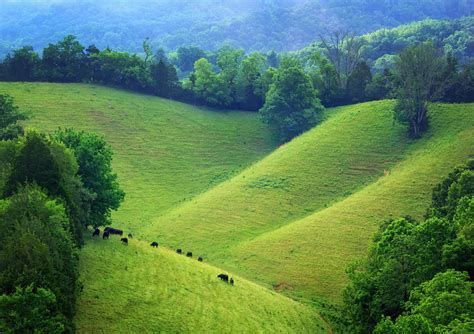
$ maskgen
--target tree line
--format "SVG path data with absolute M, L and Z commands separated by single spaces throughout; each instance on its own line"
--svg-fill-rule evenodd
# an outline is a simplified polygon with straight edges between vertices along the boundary
M 426 213 L 423 221 L 418 221 L 408 216 L 384 222 L 375 236 L 368 257 L 350 266 L 347 271 L 351 282 L 344 292 L 345 310 L 350 331 L 356 333 L 400 334 L 405 333 L 471 333 L 474 325 L 474 301 L 472 293 L 474 274 L 474 160 L 470 159 L 465 165 L 457 167 L 432 190 L 432 202 Z
M 456 102 L 474 102 L 474 61 L 462 64 L 450 53 L 446 53 L 431 42 L 421 43 L 407 47 L 383 68 L 375 67 L 364 55 L 365 45 L 362 39 L 340 30 L 329 37 L 322 37 L 318 47 L 295 54 L 282 54 L 253 52 L 247 55 L 244 50 L 225 46 L 214 52 L 206 52 L 196 47 L 180 47 L 175 53 L 167 54 L 161 49 L 153 51 L 148 40 L 143 41 L 143 56 L 108 49 L 100 50 L 93 45 L 86 48 L 71 34 L 55 44 L 51 44 L 43 50 L 41 58 L 29 45 L 18 49 L 7 55 L 0 65 L 0 81 L 88 82 L 123 88 L 186 102 L 223 109 L 233 109 L 260 112 L 262 118 L 274 131 L 277 138 L 283 143 L 315 125 L 322 117 L 324 108 L 342 105 L 389 98 L 397 98 L 396 119 L 409 125 L 410 134 L 418 138 L 428 126 L 427 103 L 435 101 Z M 424 56 L 425 61 L 415 62 L 418 56 Z M 416 96 L 409 96 L 415 92 L 421 92 Z
M 124 197 L 124 193 L 119 187 L 116 174 L 111 169 L 112 151 L 102 137 L 92 133 L 80 132 L 71 129 L 59 130 L 49 135 L 30 130 L 25 132 L 18 122 L 26 117 L 14 104 L 12 98 L 0 93 L 0 333 L 69 333 L 74 331 L 73 321 L 76 299 L 82 288 L 79 278 L 78 265 L 78 250 L 83 244 L 83 231 L 87 225 L 101 226 L 109 224 L 111 211 L 118 208 Z

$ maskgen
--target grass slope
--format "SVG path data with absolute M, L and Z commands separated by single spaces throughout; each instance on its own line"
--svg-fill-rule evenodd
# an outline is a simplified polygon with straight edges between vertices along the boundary
M 182 333 L 211 332 L 245 332 L 252 333 L 261 332 L 276 333 L 280 332 L 315 333 L 328 332 L 325 324 L 312 308 L 300 304 L 288 298 L 270 291 L 234 275 L 235 286 L 220 281 L 216 276 L 223 271 L 204 263 L 179 255 L 161 247 L 157 249 L 150 247 L 148 243 L 132 239 L 128 246 L 123 246 L 117 237 L 112 236 L 110 240 L 88 239 L 87 244 L 81 252 L 81 280 L 86 283 L 78 304 L 76 323 L 78 333 L 127 333 L 178 332 Z
M 0 83 L 0 91 L 12 94 L 21 109 L 30 111 L 32 117 L 27 123 L 48 132 L 60 126 L 103 133 L 115 152 L 114 167 L 127 194 L 125 204 L 114 217 L 115 224 L 147 240 L 155 240 L 171 248 L 183 248 L 205 257 L 206 261 L 299 299 L 340 301 L 340 292 L 347 282 L 344 270 L 348 263 L 366 253 L 372 235 L 382 220 L 406 214 L 421 218 L 430 200 L 431 188 L 455 166 L 474 154 L 474 104 L 456 105 L 434 105 L 430 106 L 431 128 L 420 141 L 407 140 L 403 126 L 393 122 L 391 101 L 372 102 L 329 110 L 327 120 L 315 128 L 269 154 L 274 147 L 268 132 L 255 114 L 209 111 L 170 101 L 90 85 L 30 84 Z M 96 244 L 90 244 L 84 250 L 82 271 L 85 278 L 97 269 L 102 280 L 133 285 L 125 267 L 130 260 L 139 276 L 132 292 L 120 285 L 120 289 L 137 296 L 132 298 L 109 295 L 109 304 L 116 298 L 129 307 L 139 299 L 139 288 L 156 289 L 147 273 L 154 270 L 149 263 L 124 257 L 115 251 L 103 250 L 104 257 L 94 257 Z M 86 318 L 99 319 L 98 311 L 113 307 L 102 303 L 106 296 L 98 293 L 107 287 L 86 278 L 86 293 L 79 310 L 78 322 L 87 329 Z M 145 303 L 133 316 L 119 321 L 124 325 L 147 314 Z M 98 295 L 101 301 L 95 309 L 96 315 L 86 310 L 93 302 L 89 289 Z M 171 314 L 154 318 L 164 322 L 175 317 Z M 113 267 L 102 266 L 108 261 L 118 261 Z M 170 270 L 186 264 L 178 261 Z M 200 320 L 193 317 L 189 321 L 197 324 Z M 172 297 L 158 290 L 157 295 Z M 173 312 L 166 308 L 159 312 Z
M 73 127 L 78 130 L 92 131 L 103 134 L 114 150 L 114 170 L 119 174 L 119 181 L 126 192 L 126 199 L 121 208 L 113 217 L 117 225 L 136 231 L 153 218 L 170 208 L 189 200 L 194 196 L 237 173 L 272 150 L 274 146 L 267 129 L 259 120 L 255 113 L 230 112 L 216 112 L 168 100 L 98 86 L 78 84 L 25 83 L 0 83 L 0 93 L 5 92 L 13 96 L 20 109 L 30 114 L 30 119 L 26 124 L 44 131 L 53 131 L 60 127 Z
M 231 179 L 160 217 L 144 231 L 172 247 L 184 247 L 201 253 L 217 264 L 297 297 L 308 299 L 323 297 L 333 302 L 339 302 L 341 290 L 347 282 L 344 270 L 351 261 L 365 254 L 372 234 L 382 220 L 405 214 L 421 218 L 430 200 L 431 188 L 456 165 L 474 153 L 474 105 L 435 105 L 431 107 L 432 129 L 419 141 L 406 140 L 405 128 L 392 121 L 392 101 L 381 101 L 340 108 L 332 111 L 329 119 L 319 126 L 280 148 L 264 159 Z
M 425 139 L 413 145 L 404 160 L 394 166 L 388 173 L 360 191 L 323 210 L 245 243 L 232 250 L 232 257 L 246 259 L 246 273 L 251 277 L 257 277 L 265 272 L 265 281 L 278 283 L 285 282 L 290 295 L 307 299 L 323 296 L 332 301 L 340 302 L 341 292 L 347 282 L 344 270 L 349 262 L 365 255 L 373 234 L 383 220 L 404 215 L 410 215 L 421 220 L 431 199 L 431 189 L 457 165 L 474 155 L 474 105 L 468 106 L 438 106 L 432 109 L 432 129 Z

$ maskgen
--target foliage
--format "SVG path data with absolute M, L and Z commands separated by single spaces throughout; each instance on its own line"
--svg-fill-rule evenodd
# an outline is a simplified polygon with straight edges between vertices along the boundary
M 22 141 L 12 165 L 12 170 L 6 183 L 3 196 L 7 197 L 13 194 L 23 185 L 34 182 L 45 190 L 49 196 L 61 198 L 64 202 L 70 216 L 70 231 L 79 246 L 82 242 L 82 230 L 88 218 L 88 209 L 86 205 L 90 197 L 89 193 L 83 189 L 83 185 L 77 174 L 78 166 L 74 157 L 64 146 L 60 146 L 48 140 L 45 136 L 35 132 L 28 132 Z
M 225 43 L 250 51 L 285 51 L 298 49 L 309 44 L 319 35 L 335 29 L 351 30 L 359 34 L 373 31 L 382 27 L 391 27 L 426 18 L 449 19 L 473 14 L 473 6 L 471 1 L 433 0 L 414 1 L 410 0 L 384 1 L 361 0 L 357 1 L 333 0 L 288 0 L 284 1 L 268 0 L 204 0 L 191 2 L 184 0 L 156 0 L 128 2 L 104 1 L 96 2 L 88 0 L 76 1 L 29 1 L 28 6 L 16 1 L 3 2 L 0 17 L 0 57 L 13 49 L 25 44 L 33 45 L 37 49 L 43 48 L 53 39 L 59 38 L 62 32 L 67 31 L 102 48 L 108 47 L 129 52 L 142 52 L 142 40 L 148 37 L 151 46 L 172 50 L 191 45 L 206 50 L 216 50 Z M 188 70 L 192 69 L 193 63 L 203 55 L 187 62 Z
M 62 40 L 44 49 L 42 58 L 28 46 L 11 51 L 0 66 L 0 80 L 14 81 L 18 80 L 68 82 L 94 82 L 179 100 L 184 102 L 204 104 L 215 107 L 256 111 L 263 106 L 273 75 L 274 69 L 280 65 L 280 56 L 275 52 L 245 54 L 244 50 L 225 45 L 216 51 L 205 51 L 195 46 L 180 46 L 177 51 L 167 54 L 161 46 L 153 55 L 152 41 L 147 37 L 141 45 L 143 49 L 141 55 L 112 50 L 108 47 L 101 51 L 93 44 L 86 48 L 79 43 L 74 35 L 68 35 Z M 450 22 L 428 20 L 390 30 L 381 30 L 371 34 L 358 37 L 338 29 L 327 37 L 320 35 L 321 41 L 295 53 L 304 63 L 306 72 L 311 78 L 318 97 L 326 107 L 378 99 L 394 97 L 396 78 L 392 71 L 398 58 L 397 53 L 402 51 L 404 47 L 416 45 L 420 41 L 433 40 L 434 46 L 448 55 L 449 65 L 442 71 L 446 85 L 445 94 L 439 94 L 438 99 L 451 102 L 472 102 L 474 87 L 473 64 L 469 62 L 473 43 L 466 32 L 472 30 L 474 20 L 468 17 Z M 206 59 L 209 64 L 199 63 L 198 68 L 193 67 L 199 59 Z M 178 78 L 185 79 L 181 83 Z
M 88 205 L 90 211 L 87 223 L 96 227 L 109 224 L 111 211 L 118 209 L 126 194 L 120 188 L 117 180 L 117 176 L 112 170 L 112 150 L 106 143 L 104 138 L 92 133 L 78 132 L 71 129 L 57 131 L 53 136 L 74 152 L 78 167 L 77 173 L 80 177 L 84 186 L 91 195 Z
M 394 323 L 388 318 L 384 319 L 375 329 L 374 333 L 406 333 L 410 332 L 423 333 L 432 333 L 453 332 L 466 333 L 472 328 L 474 315 L 474 300 L 472 292 L 473 283 L 468 280 L 468 275 L 459 271 L 447 270 L 448 271 L 436 274 L 433 279 L 425 282 L 411 292 L 409 300 L 406 305 L 407 312 L 403 315 L 398 317 Z M 459 330 L 452 330 L 455 328 Z
M 453 102 L 471 102 L 474 89 L 472 70 L 474 57 L 474 40 L 470 32 L 474 32 L 474 16 L 451 21 L 433 20 L 426 20 L 391 29 L 381 29 L 366 35 L 354 37 L 343 31 L 337 31 L 329 36 L 295 53 L 295 55 L 305 63 L 306 70 L 310 73 L 323 105 L 330 106 L 353 103 L 355 101 L 374 100 L 393 97 L 395 89 L 395 78 L 392 73 L 399 54 L 407 48 L 416 46 L 423 43 L 429 42 L 451 61 L 450 67 L 442 70 L 445 78 L 438 78 L 446 84 L 444 91 L 438 98 L 444 101 Z M 348 88 L 348 81 L 358 62 L 366 62 L 374 76 L 369 82 L 361 81 L 362 85 L 366 87 L 365 95 L 362 88 L 354 89 L 357 85 Z
M 13 139 L 23 134 L 23 129 L 17 122 L 21 120 L 25 120 L 27 118 L 25 114 L 19 111 L 17 105 L 16 107 L 14 103 L 12 97 L 6 94 L 0 94 L 0 140 L 4 140 Z
M 75 313 L 75 302 L 78 291 L 78 260 L 75 247 L 70 234 L 70 224 L 64 207 L 56 201 L 48 198 L 44 192 L 37 186 L 26 186 L 18 189 L 17 193 L 6 199 L 0 201 L 0 259 L 0 291 L 4 294 L 14 294 L 17 287 L 26 288 L 31 285 L 49 289 L 56 296 L 58 310 L 70 321 Z M 26 315 L 34 315 L 34 309 L 27 311 Z M 53 303 L 50 297 L 46 304 Z M 54 314 L 51 321 L 55 321 Z
M 407 218 L 398 219 L 383 225 L 374 239 L 374 243 L 366 260 L 351 266 L 348 270 L 351 283 L 344 293 L 348 316 L 352 319 L 353 329 L 359 332 L 372 331 L 376 326 L 375 333 L 404 333 L 409 330 L 430 333 L 439 325 L 448 326 L 455 320 L 463 322 L 466 315 L 468 319 L 472 317 L 474 310 L 470 284 L 463 282 L 468 276 L 459 272 L 451 271 L 441 274 L 445 269 L 467 270 L 471 275 L 474 271 L 472 257 L 474 246 L 472 232 L 474 222 L 473 218 L 474 182 L 471 159 L 467 165 L 458 167 L 433 190 L 433 203 L 424 222 L 418 223 Z M 395 324 L 389 318 L 397 319 Z
M 3 75 L 6 80 L 25 81 L 33 81 L 37 80 L 40 76 L 40 63 L 41 61 L 39 55 L 34 51 L 32 46 L 24 46 L 20 48 L 12 51 L 13 52 L 8 54 L 3 61 L 3 66 L 6 72 Z
M 226 85 L 222 76 L 218 75 L 213 71 L 212 66 L 207 59 L 203 58 L 195 62 L 194 69 L 195 82 L 194 80 L 193 90 L 199 98 L 212 106 L 221 107 L 228 107 L 232 102 L 230 87 Z
M 439 56 L 437 50 L 430 44 L 421 44 L 416 46 L 410 47 L 400 54 L 400 57 L 395 66 L 395 73 L 397 85 L 396 92 L 397 102 L 394 115 L 396 120 L 400 122 L 408 125 L 410 134 L 416 138 L 420 137 L 422 132 L 426 131 L 428 124 L 427 106 L 428 102 L 433 101 L 441 97 L 446 84 L 441 76 L 446 65 L 445 59 Z
M 284 142 L 289 140 L 314 126 L 318 121 L 324 109 L 317 98 L 309 76 L 305 74 L 302 67 L 290 60 L 288 60 L 286 64 L 282 64 L 275 74 L 269 90 L 266 96 L 266 100 L 263 108 L 259 111 L 264 122 L 268 123 L 273 130 L 280 141 Z
M 84 48 L 77 40 L 75 36 L 71 35 L 67 35 L 64 39 L 55 44 L 50 44 L 43 50 L 42 61 L 42 73 L 44 78 L 49 81 L 56 82 L 73 82 L 80 81 L 84 74 L 83 59 L 85 55 L 84 52 Z
M 66 326 L 64 317 L 57 309 L 55 293 L 48 289 L 40 288 L 34 289 L 31 285 L 24 288 L 17 288 L 13 294 L 6 294 L 0 295 L 0 332 L 9 334 L 18 333 L 48 333 L 55 334 L 64 333 Z

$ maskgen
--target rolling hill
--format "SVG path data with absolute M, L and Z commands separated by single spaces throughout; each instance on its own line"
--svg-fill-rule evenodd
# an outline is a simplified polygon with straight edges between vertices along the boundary
M 327 333 L 327 326 L 313 309 L 234 275 L 235 285 L 227 284 L 217 279 L 217 275 L 223 272 L 219 269 L 159 247 L 155 249 L 145 242 L 131 239 L 128 246 L 122 246 L 117 236 L 105 241 L 88 237 L 86 246 L 81 252 L 81 280 L 86 284 L 78 303 L 78 313 L 75 320 L 78 333 L 103 333 L 171 332 L 176 333 L 215 332 L 224 333 L 245 331 L 251 333 L 261 332 L 282 333 L 294 332 L 305 333 Z
M 78 328 L 84 332 L 101 327 L 101 319 L 118 330 L 132 328 L 139 320 L 143 332 L 161 324 L 171 330 L 191 331 L 202 326 L 199 313 L 192 313 L 193 305 L 200 309 L 208 309 L 214 323 L 226 322 L 255 329 L 263 324 L 253 315 L 245 315 L 244 310 L 258 309 L 266 323 L 277 320 L 279 324 L 264 326 L 265 331 L 286 330 L 292 321 L 303 331 L 323 327 L 316 314 L 304 322 L 288 309 L 302 307 L 301 314 L 306 314 L 306 307 L 270 292 L 266 287 L 307 303 L 326 301 L 338 304 L 347 281 L 344 270 L 350 262 L 366 254 L 371 237 L 383 220 L 403 215 L 421 218 L 430 200 L 431 188 L 455 166 L 474 154 L 474 104 L 455 105 L 435 104 L 430 106 L 431 127 L 421 140 L 407 140 L 404 128 L 392 120 L 393 101 L 380 101 L 330 109 L 323 123 L 292 141 L 277 148 L 268 131 L 254 113 L 213 111 L 157 98 L 96 86 L 78 84 L 0 83 L 0 91 L 11 94 L 21 109 L 30 112 L 31 118 L 26 124 L 49 132 L 60 126 L 102 133 L 115 150 L 114 168 L 127 195 L 124 204 L 113 217 L 114 224 L 145 240 L 156 240 L 169 248 L 182 248 L 204 257 L 206 262 L 224 269 L 203 265 L 162 249 L 155 253 L 146 243 L 134 242 L 127 249 L 116 241 L 110 247 L 98 241 L 89 241 L 81 254 L 81 273 L 85 286 L 77 317 Z M 226 269 L 245 283 L 247 292 L 233 296 L 210 278 Z M 232 315 L 219 309 L 227 299 L 236 313 Z M 263 303 L 253 306 L 240 298 L 256 298 Z M 189 327 L 167 327 L 189 318 Z M 288 314 L 287 318 L 269 320 L 271 313 L 277 318 L 283 313 Z M 174 293 L 183 295 L 179 302 L 173 299 Z M 212 305 L 201 303 L 206 298 L 212 299 Z M 117 324 L 109 324 L 116 313 Z M 116 285 L 112 293 L 106 289 Z
M 17 105 L 31 116 L 27 125 L 48 132 L 67 127 L 103 134 L 115 153 L 113 169 L 118 173 L 120 183 L 126 193 L 126 200 L 113 218 L 117 224 L 135 233 L 153 218 L 167 210 L 189 200 L 198 194 L 227 179 L 270 152 L 275 146 L 267 129 L 253 113 L 211 111 L 164 99 L 96 86 L 76 84 L 0 83 L 0 92 L 7 92 L 14 97 Z

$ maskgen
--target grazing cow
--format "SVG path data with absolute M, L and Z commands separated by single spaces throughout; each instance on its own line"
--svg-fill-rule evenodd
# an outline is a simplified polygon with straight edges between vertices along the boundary
M 203 261 L 203 258 L 202 257 L 198 257 L 198 261 L 201 262 Z
M 104 230 L 104 231 L 108 231 L 110 234 L 114 234 L 122 236 L 123 235 L 123 231 L 121 230 L 110 227 L 106 227 Z
M 175 251 L 179 254 L 182 254 L 182 249 L 178 249 Z
M 95 228 L 93 233 L 92 236 L 94 237 L 95 236 L 99 236 L 100 234 L 100 229 L 96 228 Z
M 132 233 L 129 233 L 128 236 L 128 238 L 133 238 L 133 237 Z
M 124 237 L 125 238 L 121 238 L 121 242 L 125 245 L 128 245 L 128 238 Z
M 234 281 L 233 278 L 230 278 L 230 284 L 233 285 L 234 285 Z
M 192 257 L 193 256 L 192 252 L 187 252 L 186 255 L 188 257 Z
M 228 282 L 229 278 L 227 274 L 220 274 L 216 276 L 218 277 L 218 278 L 225 282 Z
M 158 242 L 153 242 L 149 245 L 156 248 L 157 246 L 158 248 Z
M 110 235 L 109 231 L 104 231 L 103 235 L 103 239 L 109 239 L 109 233 Z

